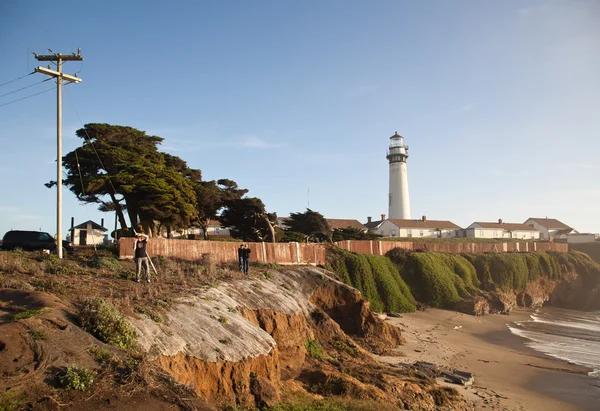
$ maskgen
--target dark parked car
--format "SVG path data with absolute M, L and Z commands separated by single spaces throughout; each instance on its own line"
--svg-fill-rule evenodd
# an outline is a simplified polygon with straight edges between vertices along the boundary
M 56 243 L 53 237 L 48 233 L 37 231 L 30 231 L 12 230 L 5 233 L 2 243 L 2 250 L 25 250 L 30 251 L 47 249 L 52 251 L 56 250 Z M 72 250 L 72 243 L 63 240 L 62 243 L 64 249 L 68 250 Z

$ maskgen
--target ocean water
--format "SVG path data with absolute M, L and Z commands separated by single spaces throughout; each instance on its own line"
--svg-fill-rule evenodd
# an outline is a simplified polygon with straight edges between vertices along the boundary
M 600 378 L 600 312 L 584 312 L 552 308 L 542 308 L 537 310 L 530 316 L 531 320 L 515 322 L 507 325 L 511 332 L 525 339 L 525 344 L 537 351 L 562 360 L 587 367 L 593 370 L 589 375 Z

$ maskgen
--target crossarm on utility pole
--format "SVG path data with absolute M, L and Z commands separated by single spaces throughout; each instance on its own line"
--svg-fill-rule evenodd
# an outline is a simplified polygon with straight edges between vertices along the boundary
M 35 72 L 37 72 L 51 76 L 55 77 L 59 77 L 65 80 L 72 82 L 78 83 L 82 81 L 82 79 L 78 77 L 69 75 L 67 74 L 46 68 L 40 66 L 40 67 L 35 68 Z

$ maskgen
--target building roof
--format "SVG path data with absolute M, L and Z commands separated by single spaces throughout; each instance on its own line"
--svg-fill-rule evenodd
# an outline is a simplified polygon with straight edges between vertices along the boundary
M 352 228 L 364 230 L 367 227 L 361 223 L 357 220 L 349 219 L 326 219 L 328 224 L 331 229 L 337 229 Z
M 563 230 L 567 229 L 572 230 L 572 228 L 563 223 L 556 219 L 540 218 L 529 218 L 527 221 L 531 220 L 544 227 L 547 229 L 556 230 Z
M 400 228 L 417 228 L 440 229 L 462 229 L 459 226 L 449 221 L 441 220 L 423 220 L 401 219 L 389 219 L 392 223 L 396 225 Z
M 474 224 L 477 224 L 483 228 L 492 229 L 502 229 L 508 231 L 532 231 L 539 232 L 535 228 L 525 224 L 515 223 L 510 223 L 488 222 L 474 222 Z
M 385 220 L 377 220 L 379 221 L 373 221 L 362 224 L 365 225 L 363 226 L 369 229 L 378 227 L 378 226 L 382 224 Z
M 87 221 L 73 227 L 75 230 L 75 228 L 80 229 L 87 229 L 88 222 L 89 223 L 91 223 L 93 229 L 104 231 L 108 231 L 108 229 L 90 220 Z

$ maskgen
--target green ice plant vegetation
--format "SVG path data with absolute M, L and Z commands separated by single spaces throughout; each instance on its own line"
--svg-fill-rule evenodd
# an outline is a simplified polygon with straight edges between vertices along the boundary
M 356 288 L 362 293 L 363 297 L 369 301 L 371 309 L 378 312 L 410 312 L 415 310 L 415 301 L 407 285 L 394 265 L 387 257 L 359 254 L 335 248 L 328 256 L 327 268 L 336 273 L 343 282 Z
M 574 271 L 592 288 L 600 283 L 600 266 L 585 254 L 574 251 L 566 253 L 545 252 L 527 253 L 497 253 L 459 254 L 432 252 L 407 251 L 399 248 L 391 249 L 385 257 L 353 253 L 339 248 L 332 248 L 328 254 L 326 268 L 336 273 L 341 281 L 361 291 L 363 297 L 369 301 L 374 311 L 398 312 L 409 312 L 415 310 L 415 300 L 432 307 L 451 308 L 457 303 L 476 294 L 479 288 L 487 288 L 494 285 L 506 291 L 525 291 L 528 282 L 543 278 L 554 280 Z
M 136 332 L 128 321 L 116 307 L 106 300 L 97 298 L 85 301 L 81 311 L 81 318 L 82 328 L 104 342 L 125 349 L 136 347 Z

